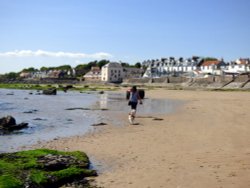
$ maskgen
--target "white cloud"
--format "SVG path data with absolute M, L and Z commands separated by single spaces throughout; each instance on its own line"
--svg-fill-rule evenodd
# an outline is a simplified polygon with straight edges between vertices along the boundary
M 40 50 L 35 51 L 27 50 L 17 50 L 15 51 L 5 52 L 1 53 L 0 51 L 0 57 L 53 57 L 72 58 L 85 58 L 100 59 L 111 58 L 112 56 L 112 55 L 108 53 L 102 52 L 91 54 L 80 53 L 64 52 L 52 52 Z

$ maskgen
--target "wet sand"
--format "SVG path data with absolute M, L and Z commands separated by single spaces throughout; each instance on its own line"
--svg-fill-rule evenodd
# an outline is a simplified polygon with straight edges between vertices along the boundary
M 107 188 L 148 188 L 173 187 L 184 188 L 208 187 L 219 188 L 223 187 L 228 188 L 246 188 L 250 186 L 250 92 L 223 92 L 201 91 L 171 91 L 163 89 L 156 90 L 146 91 L 147 97 L 156 98 L 176 99 L 186 101 L 185 105 L 179 108 L 177 112 L 165 115 L 157 115 L 157 118 L 162 118 L 163 120 L 157 120 L 144 116 L 140 116 L 140 107 L 139 107 L 136 121 L 140 125 L 134 125 L 114 126 L 110 125 L 97 128 L 98 131 L 93 132 L 83 136 L 78 136 L 70 138 L 57 140 L 40 145 L 40 147 L 63 150 L 81 150 L 86 152 L 90 157 L 99 172 L 99 175 L 94 182 L 99 186 Z M 118 118 L 126 121 L 127 115 L 125 114 Z

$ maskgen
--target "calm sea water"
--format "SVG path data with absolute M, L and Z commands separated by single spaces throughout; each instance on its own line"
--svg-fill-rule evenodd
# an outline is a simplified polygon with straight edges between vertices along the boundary
M 9 115 L 13 116 L 16 120 L 17 123 L 25 122 L 29 123 L 29 128 L 25 129 L 6 135 L 0 135 L 0 152 L 10 152 L 18 150 L 19 147 L 35 144 L 41 141 L 47 141 L 61 137 L 67 137 L 77 135 L 81 135 L 89 131 L 93 130 L 92 124 L 109 121 L 113 122 L 114 125 L 122 125 L 126 122 L 117 121 L 116 114 L 122 114 L 127 115 L 127 113 L 130 109 L 125 98 L 125 94 L 114 92 L 106 92 L 102 95 L 97 92 L 93 92 L 89 94 L 85 93 L 81 93 L 74 91 L 69 91 L 66 93 L 58 91 L 57 95 L 37 95 L 37 91 L 0 89 L 0 118 Z M 174 111 L 181 103 L 178 101 L 169 100 L 149 99 L 145 98 L 143 106 L 138 105 L 138 114 L 143 115 L 166 114 Z M 105 111 L 97 110 L 65 110 L 69 108 L 73 108 L 108 109 L 108 113 L 113 115 L 107 117 Z

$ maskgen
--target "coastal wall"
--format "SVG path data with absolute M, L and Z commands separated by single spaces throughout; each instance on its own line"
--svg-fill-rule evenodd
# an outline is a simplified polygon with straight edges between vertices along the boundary
M 191 79 L 184 77 L 169 77 L 168 81 L 169 80 L 168 84 L 169 83 L 182 83 L 187 82 Z
M 246 89 L 250 89 L 250 75 L 241 75 L 237 76 L 227 75 L 222 76 L 211 76 L 200 78 L 173 77 L 149 78 L 138 78 L 124 79 L 122 83 L 110 83 L 104 82 L 98 81 L 100 82 L 94 81 L 96 82 L 83 81 L 75 79 L 62 79 L 58 78 L 50 79 L 44 79 L 36 80 L 32 79 L 14 80 L 8 80 L 0 83 L 14 84 L 16 83 L 29 84 L 71 84 L 71 85 L 75 84 L 79 84 L 86 85 L 84 84 L 93 85 L 95 84 L 100 85 L 120 85 L 124 86 L 128 85 L 149 86 L 165 87 L 171 89 Z
M 249 89 L 249 83 L 250 79 L 248 75 L 244 75 L 236 76 L 228 75 L 230 76 L 210 76 L 203 78 L 197 78 L 175 77 L 170 77 L 152 78 L 130 79 L 125 80 L 124 79 L 123 84 L 128 84 L 152 86 L 158 86 L 177 89 L 190 89 L 197 89 L 201 88 L 216 89 L 223 89 L 221 88 L 230 89 Z
M 250 79 L 250 75 L 241 75 L 235 78 L 235 82 L 244 82 Z

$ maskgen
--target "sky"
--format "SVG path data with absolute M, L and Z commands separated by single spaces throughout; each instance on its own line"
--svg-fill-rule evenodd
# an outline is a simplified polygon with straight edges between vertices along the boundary
M 33 67 L 38 69 L 44 66 L 49 67 L 64 65 L 70 65 L 74 67 L 80 64 L 85 64 L 91 61 L 105 59 L 112 61 L 120 61 L 132 64 L 146 60 L 172 56 L 177 58 L 181 57 L 188 58 L 194 56 L 222 58 L 227 61 L 250 57 L 250 18 L 249 14 L 250 6 L 250 0 L 0 0 L 0 74 L 11 72 L 18 72 L 25 68 Z

